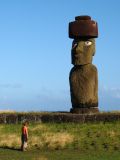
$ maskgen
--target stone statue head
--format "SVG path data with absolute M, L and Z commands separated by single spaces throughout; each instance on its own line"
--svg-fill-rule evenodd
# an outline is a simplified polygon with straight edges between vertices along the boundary
M 90 16 L 77 16 L 76 18 L 75 16 L 75 21 L 69 23 L 69 37 L 75 40 L 73 40 L 73 41 L 71 53 L 72 59 L 72 64 L 75 65 L 83 65 L 87 64 L 92 63 L 92 58 L 95 53 L 95 39 L 93 39 L 98 37 L 98 29 L 97 22 L 93 21 Z
M 74 65 L 83 65 L 87 64 L 92 63 L 92 58 L 95 53 L 95 39 L 93 38 L 85 38 L 83 39 L 84 38 L 77 40 L 73 40 L 72 49 L 71 48 L 72 63 Z

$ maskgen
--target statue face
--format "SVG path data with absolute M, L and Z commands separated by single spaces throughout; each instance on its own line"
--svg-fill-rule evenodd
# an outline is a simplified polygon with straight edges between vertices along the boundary
M 83 65 L 87 64 L 92 63 L 92 57 L 95 53 L 95 39 L 91 38 L 91 39 L 86 38 L 88 39 L 83 39 L 75 40 L 73 41 L 71 53 L 72 57 L 72 64 L 75 65 Z

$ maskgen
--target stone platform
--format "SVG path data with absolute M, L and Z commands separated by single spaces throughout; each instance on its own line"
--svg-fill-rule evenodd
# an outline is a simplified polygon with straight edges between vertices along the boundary
M 3 124 L 15 124 L 22 123 L 24 119 L 25 120 L 26 120 L 30 123 L 90 123 L 99 123 L 103 122 L 103 123 L 116 121 L 120 121 L 120 112 L 114 112 L 116 113 L 110 112 L 103 112 L 88 114 L 75 114 L 68 112 L 35 112 L 31 112 L 23 113 L 17 112 L 19 113 L 0 113 L 0 123 Z
M 99 112 L 98 107 L 91 107 L 89 108 L 71 108 L 70 111 L 71 113 L 80 114 L 89 114 L 98 113 Z

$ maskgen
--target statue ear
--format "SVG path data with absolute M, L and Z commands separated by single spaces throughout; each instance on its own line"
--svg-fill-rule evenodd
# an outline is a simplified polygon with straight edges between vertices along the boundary
M 96 50 L 95 43 L 95 39 L 93 39 L 93 57 L 95 54 Z
M 94 47 L 93 56 L 95 55 L 95 49 Z

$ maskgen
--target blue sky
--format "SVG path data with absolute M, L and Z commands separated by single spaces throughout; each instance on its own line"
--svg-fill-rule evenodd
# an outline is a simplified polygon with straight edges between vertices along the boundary
M 69 73 L 72 67 L 70 54 L 71 50 L 72 39 L 68 39 L 68 23 L 74 20 L 74 17 L 80 15 L 89 15 L 98 22 L 99 36 L 96 40 L 96 53 L 93 62 L 98 68 L 99 80 L 99 109 L 107 111 L 112 110 L 120 110 L 120 42 L 120 23 L 119 18 L 120 4 L 119 0 L 104 1 L 104 0 L 99 1 L 93 0 L 88 1 L 86 0 L 19 0 L 0 0 L 0 110 L 9 109 L 20 111 L 31 111 L 35 110 L 44 111 L 62 111 L 64 110 L 69 111 L 71 107 L 69 88 Z

